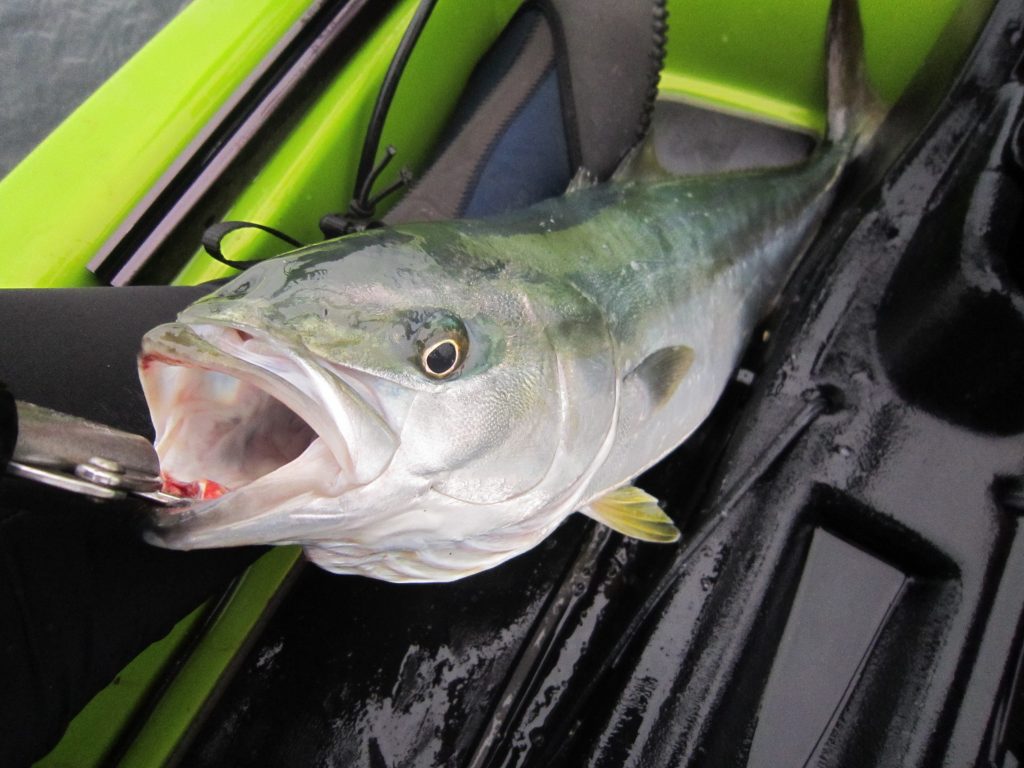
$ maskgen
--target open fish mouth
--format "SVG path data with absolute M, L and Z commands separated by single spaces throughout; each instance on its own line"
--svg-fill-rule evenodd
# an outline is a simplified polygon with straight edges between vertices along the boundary
M 379 476 L 398 447 L 396 433 L 381 414 L 372 386 L 357 372 L 327 364 L 256 329 L 223 325 L 171 323 L 151 330 L 144 339 L 140 356 L 140 376 L 154 426 L 165 491 L 189 500 L 184 505 L 154 510 L 147 538 L 160 545 L 179 548 L 285 542 L 274 532 L 283 529 L 275 515 L 286 503 L 336 497 Z

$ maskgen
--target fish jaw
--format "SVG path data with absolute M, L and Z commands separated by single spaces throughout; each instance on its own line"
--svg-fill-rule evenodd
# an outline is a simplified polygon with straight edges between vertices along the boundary
M 259 329 L 209 323 L 170 323 L 153 329 L 144 337 L 139 360 L 140 376 L 156 432 L 156 447 L 168 490 L 190 491 L 198 496 L 185 505 L 154 510 L 147 538 L 154 544 L 181 549 L 260 543 L 285 543 L 280 539 L 281 518 L 298 504 L 327 500 L 343 511 L 345 495 L 382 475 L 398 448 L 398 427 L 385 418 L 372 385 L 364 374 L 335 365 L 326 366 L 302 350 L 278 341 Z

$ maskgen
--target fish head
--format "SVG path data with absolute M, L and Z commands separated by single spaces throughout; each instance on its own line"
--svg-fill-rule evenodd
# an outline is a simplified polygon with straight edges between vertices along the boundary
M 167 488 L 190 497 L 186 505 L 155 510 L 148 540 L 172 548 L 298 543 L 315 562 L 331 570 L 401 581 L 449 580 L 487 568 L 537 543 L 567 512 L 551 515 L 552 501 L 566 496 L 566 487 L 581 484 L 579 461 L 559 478 L 559 457 L 579 436 L 580 415 L 566 408 L 565 368 L 547 323 L 520 282 L 509 278 L 499 260 L 479 255 L 467 259 L 447 231 L 377 232 L 346 238 L 258 264 L 144 337 L 139 370 L 156 433 L 156 446 Z

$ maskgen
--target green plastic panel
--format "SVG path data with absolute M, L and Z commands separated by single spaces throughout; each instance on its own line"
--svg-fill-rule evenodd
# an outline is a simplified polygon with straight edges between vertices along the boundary
M 0 228 L 7 246 L 0 258 L 0 287 L 38 287 L 88 285 L 95 281 L 84 266 L 130 210 L 310 5 L 311 0 L 195 0 L 69 117 L 0 182 Z
M 181 664 L 129 745 L 119 745 L 123 751 L 116 763 L 120 766 L 157 766 L 165 764 L 193 720 L 264 614 L 268 604 L 299 560 L 300 552 L 297 547 L 281 547 L 271 551 L 246 571 L 211 618 L 200 640 L 184 659 L 178 658 L 207 611 L 206 605 L 199 607 L 176 625 L 168 635 L 150 646 L 134 660 L 76 716 L 58 745 L 32 768 L 91 768 L 111 764 L 110 750 L 121 740 L 124 729 L 137 720 L 137 709 L 147 698 L 154 687 L 165 681 L 170 663 L 178 659 Z
M 374 100 L 388 65 L 418 2 L 405 0 L 354 57 L 223 218 L 255 221 L 281 229 L 307 243 L 322 239 L 317 222 L 324 213 L 344 210 L 352 196 L 355 171 Z M 389 112 L 379 151 L 392 143 L 399 152 L 379 184 L 389 184 L 403 165 L 419 171 L 476 62 L 508 22 L 521 0 L 440 0 L 410 57 Z M 236 259 L 255 259 L 278 254 L 288 247 L 264 233 L 242 230 L 225 239 L 225 253 Z M 199 251 L 177 278 L 178 283 L 193 284 L 235 273 Z
M 95 696 L 69 726 L 57 747 L 41 760 L 34 764 L 34 768 L 90 768 L 101 765 L 140 705 L 148 695 L 154 682 L 177 654 L 206 609 L 201 606 L 179 622 L 169 634 L 153 644 L 129 664 L 105 689 Z
M 824 39 L 829 0 L 669 0 L 669 49 L 660 85 L 661 98 L 689 100 L 819 132 L 824 126 Z M 315 224 L 320 212 L 343 210 L 352 191 L 352 180 L 369 108 L 369 98 L 379 83 L 367 73 L 379 71 L 402 33 L 398 25 L 377 35 L 379 43 L 364 48 L 317 108 L 313 110 L 224 218 L 251 220 L 276 226 L 310 243 L 321 238 Z M 489 29 L 494 19 L 466 13 L 466 4 L 456 0 L 441 1 L 412 57 L 388 121 L 382 147 L 391 142 L 401 150 L 395 166 L 423 157 L 435 136 L 438 123 L 421 114 L 446 115 L 459 91 L 438 70 L 448 69 L 479 40 L 481 25 Z M 903 91 L 962 2 L 988 8 L 989 0 L 861 0 L 870 77 L 880 96 L 891 103 Z M 278 241 L 257 231 L 244 230 L 228 237 L 224 246 L 233 258 L 254 259 L 275 255 L 287 249 Z M 199 251 L 176 281 L 191 284 L 234 274 Z M 511 0 L 491 6 L 500 19 L 516 3 Z M 411 5 L 400 14 L 411 15 Z
M 768 120 L 819 131 L 824 127 L 824 48 L 829 0 L 669 0 L 669 46 L 660 88 L 662 98 L 688 100 L 739 112 L 752 113 Z M 927 56 L 960 5 L 991 6 L 990 0 L 860 0 L 869 76 L 877 93 L 890 104 L 900 95 Z
M 264 614 L 269 600 L 277 591 L 298 560 L 299 550 L 293 547 L 280 547 L 264 556 L 241 577 L 232 593 L 205 630 L 202 640 L 185 661 L 129 747 L 117 764 L 121 768 L 144 768 L 166 764 L 194 719 L 204 706 L 213 690 Z

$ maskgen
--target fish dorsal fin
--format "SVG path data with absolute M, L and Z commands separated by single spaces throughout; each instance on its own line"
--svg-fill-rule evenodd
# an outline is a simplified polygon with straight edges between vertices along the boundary
M 587 189 L 598 184 L 598 177 L 590 170 L 584 166 L 580 166 L 571 180 L 565 192 L 566 195 L 570 195 L 584 189 Z
M 683 345 L 660 348 L 649 355 L 627 374 L 626 379 L 640 382 L 648 392 L 655 407 L 660 407 L 669 400 L 692 365 L 695 358 L 695 352 L 691 347 Z
M 654 497 L 635 486 L 627 485 L 616 489 L 593 501 L 581 511 L 590 517 L 624 535 L 646 541 L 658 543 L 673 543 L 679 540 L 681 533 L 674 523 L 660 507 Z
M 647 142 L 638 142 L 625 154 L 610 179 L 613 182 L 621 182 L 630 180 L 636 174 L 637 166 L 641 165 L 641 155 Z
M 666 170 L 661 163 L 656 152 L 652 135 L 649 133 L 646 137 L 627 152 L 610 178 L 611 183 L 622 183 L 643 180 L 653 181 L 673 178 L 675 175 Z

